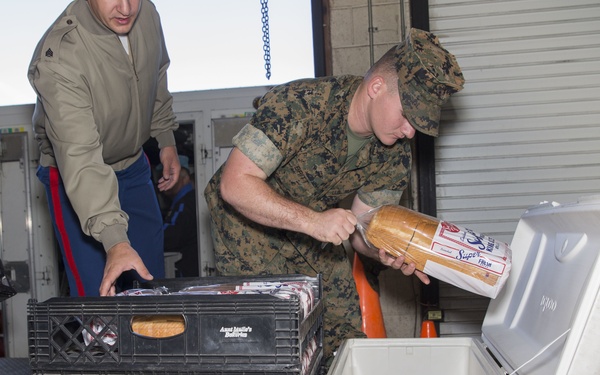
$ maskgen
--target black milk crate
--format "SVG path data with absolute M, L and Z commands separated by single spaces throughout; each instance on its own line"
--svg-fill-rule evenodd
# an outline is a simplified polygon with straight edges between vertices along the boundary
M 316 374 L 319 370 L 322 354 L 323 330 L 323 308 L 321 276 L 311 277 L 300 275 L 276 275 L 271 276 L 180 278 L 158 280 L 142 284 L 143 288 L 166 287 L 173 292 L 187 286 L 208 285 L 249 281 L 310 281 L 315 293 L 315 305 L 304 319 L 300 301 L 295 295 L 288 300 L 265 294 L 207 295 L 171 295 L 52 298 L 44 302 L 28 301 L 29 356 L 32 374 L 60 375 L 87 374 L 178 375 L 195 374 Z M 161 338 L 145 337 L 133 332 L 132 325 L 134 317 L 180 316 L 185 322 L 185 330 L 176 336 Z M 309 365 L 303 369 L 303 355 L 314 338 L 318 347 Z M 226 339 L 224 332 L 231 331 L 231 327 L 238 327 L 237 334 Z M 94 325 L 97 329 L 88 328 Z

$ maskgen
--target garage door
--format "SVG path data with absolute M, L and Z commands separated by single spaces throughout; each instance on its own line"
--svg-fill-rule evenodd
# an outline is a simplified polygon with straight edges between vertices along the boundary
M 509 243 L 519 218 L 527 207 L 543 201 L 571 202 L 583 195 L 600 194 L 600 4 L 599 0 L 471 1 L 430 0 L 430 28 L 457 57 L 467 82 L 463 91 L 454 98 L 445 114 L 441 136 L 435 143 L 438 216 Z
M 462 68 L 466 81 L 465 89 L 453 98 L 443 113 L 441 136 L 435 141 L 437 217 L 510 243 L 519 218 L 526 208 L 543 201 L 572 202 L 585 195 L 600 194 L 600 2 L 596 0 L 535 0 L 501 1 L 429 0 L 430 29 L 457 58 Z M 458 304 L 454 291 L 441 288 L 440 303 L 444 300 L 460 309 L 466 311 L 479 303 Z M 462 334 L 465 329 L 448 329 L 449 333 Z

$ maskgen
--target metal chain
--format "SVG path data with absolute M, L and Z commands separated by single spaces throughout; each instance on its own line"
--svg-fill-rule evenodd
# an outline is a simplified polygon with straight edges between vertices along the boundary
M 264 59 L 265 63 L 266 75 L 267 79 L 270 79 L 271 73 L 271 59 L 270 44 L 269 27 L 268 4 L 268 0 L 260 0 L 262 8 L 261 7 L 262 19 L 263 43 Z

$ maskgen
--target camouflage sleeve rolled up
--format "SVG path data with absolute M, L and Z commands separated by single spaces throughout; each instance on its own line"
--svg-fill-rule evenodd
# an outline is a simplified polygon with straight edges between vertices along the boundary
M 403 191 L 385 190 L 378 191 L 370 193 L 365 193 L 360 191 L 357 193 L 360 200 L 367 205 L 374 208 L 382 205 L 393 204 L 398 204 L 402 195 Z
M 233 144 L 248 157 L 269 176 L 275 171 L 285 158 L 296 154 L 306 140 L 307 134 L 306 123 L 307 119 L 314 119 L 313 114 L 301 100 L 292 87 L 303 87 L 298 80 L 296 84 L 279 86 L 264 95 L 257 110 L 252 119 L 250 124 L 246 125 L 233 140 Z
M 264 171 L 267 176 L 271 175 L 277 168 L 283 159 L 281 153 L 273 143 L 266 135 L 251 124 L 247 124 L 242 129 L 233 139 L 233 145 L 237 147 L 241 152 L 249 158 L 260 168 Z

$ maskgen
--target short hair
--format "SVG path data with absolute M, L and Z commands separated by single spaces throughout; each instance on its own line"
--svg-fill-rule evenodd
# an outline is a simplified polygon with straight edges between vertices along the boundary
M 367 72 L 365 75 L 365 80 L 369 79 L 374 75 L 381 75 L 385 79 L 386 83 L 390 89 L 397 90 L 398 86 L 397 78 L 396 61 L 396 56 L 395 54 L 397 46 L 394 46 L 387 51 L 383 56 L 379 58 Z

